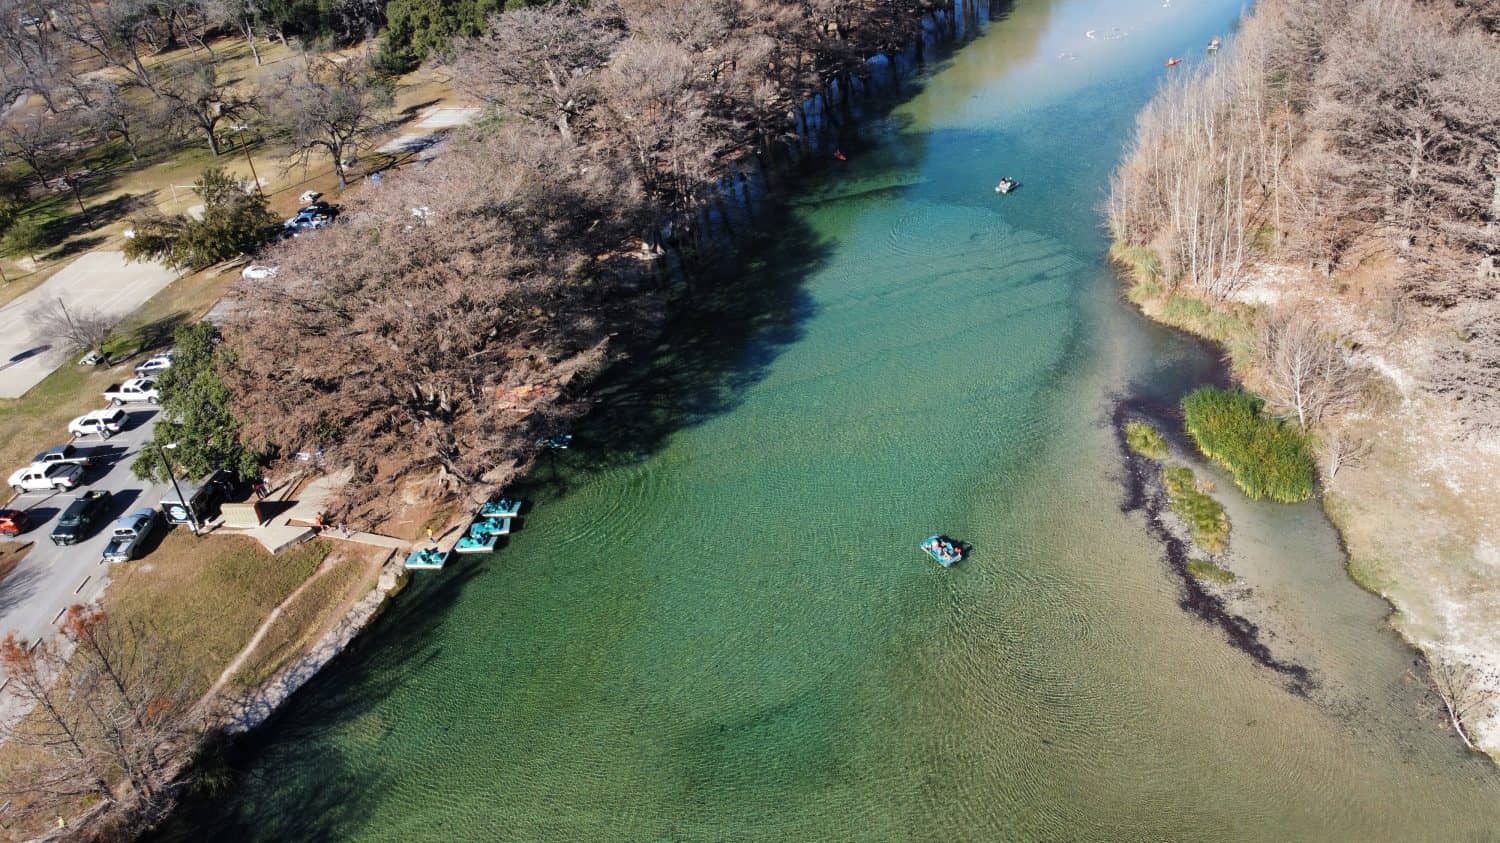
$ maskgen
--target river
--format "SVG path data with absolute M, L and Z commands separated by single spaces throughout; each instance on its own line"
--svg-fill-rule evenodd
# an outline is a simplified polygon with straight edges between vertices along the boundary
M 1122 512 L 1124 470 L 1109 422 L 1115 401 L 1131 395 L 1167 402 L 1217 371 L 1212 351 L 1147 322 L 1121 303 L 1097 209 L 1134 117 L 1177 54 L 1201 62 L 1208 37 L 1232 31 L 1240 0 L 1026 0 L 921 80 L 913 94 L 796 191 L 733 271 L 697 285 L 694 306 L 671 326 L 657 351 L 612 377 L 600 410 L 576 430 L 575 447 L 539 470 L 523 527 L 499 553 L 422 576 L 361 644 L 310 685 L 233 762 L 238 773 L 220 799 L 191 806 L 168 836 L 268 840 L 1145 840 L 1488 840 L 1500 826 L 1500 774 L 1446 734 L 1410 672 L 1413 655 L 1384 625 L 1386 606 L 1347 580 L 1337 537 L 1315 507 L 1249 503 L 1219 483 L 1235 523 L 1233 568 L 1245 575 L 1265 641 L 1314 677 L 1305 693 L 1231 644 L 1222 630 L 1182 606 L 1182 586 L 1136 512 Z M 917 552 L 916 541 L 939 530 L 973 543 L 971 559 L 945 571 Z M 991 190 L 1001 174 L 1022 183 L 1010 197 Z

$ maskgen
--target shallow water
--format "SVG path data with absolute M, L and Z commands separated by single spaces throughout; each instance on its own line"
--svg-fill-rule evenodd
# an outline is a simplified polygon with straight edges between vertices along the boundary
M 1170 54 L 1198 56 L 1210 35 L 1230 29 L 1240 2 L 1026 2 L 931 74 L 917 94 L 847 148 L 851 159 L 806 184 L 737 271 L 698 287 L 699 308 L 673 326 L 653 359 L 615 377 L 602 409 L 577 431 L 576 448 L 539 472 L 534 509 L 501 553 L 419 578 L 359 648 L 310 685 L 238 761 L 244 775 L 222 801 L 194 806 L 170 836 L 266 839 L 1030 839 L 1490 839 L 1500 813 L 1500 776 L 1444 734 L 1407 672 L 1412 655 L 1383 627 L 1384 606 L 1345 578 L 1337 538 L 1315 508 L 1251 504 L 1224 492 L 1235 522 L 1236 567 L 1253 583 L 1254 618 L 1277 653 L 1311 669 L 1317 687 L 1302 696 L 1180 605 L 1180 587 L 1137 515 L 1121 513 L 1123 467 L 1108 423 L 1113 402 L 1126 394 L 1168 401 L 1216 370 L 1209 351 L 1142 320 L 1119 302 L 1096 209 L 1123 140 Z M 918 553 L 916 541 L 941 530 L 974 544 L 972 559 L 946 572 Z M 1002 173 L 1019 178 L 1022 190 L 999 198 L 990 187 Z

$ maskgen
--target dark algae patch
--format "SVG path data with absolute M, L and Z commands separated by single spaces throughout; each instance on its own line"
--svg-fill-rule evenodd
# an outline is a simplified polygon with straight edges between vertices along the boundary
M 1277 658 L 1261 638 L 1259 627 L 1249 620 L 1229 610 L 1223 598 L 1209 591 L 1205 584 L 1190 568 L 1192 561 L 1189 544 L 1169 530 L 1162 516 L 1169 505 L 1166 491 L 1158 480 L 1161 471 L 1158 463 L 1141 456 L 1130 447 L 1126 439 L 1125 424 L 1153 415 L 1167 416 L 1167 408 L 1149 406 L 1143 401 L 1127 400 L 1116 402 L 1112 417 L 1112 425 L 1125 468 L 1123 479 L 1125 493 L 1120 508 L 1123 513 L 1141 512 L 1144 516 L 1148 534 L 1162 546 L 1167 564 L 1178 576 L 1182 589 L 1179 605 L 1223 631 L 1230 644 L 1248 654 L 1262 665 L 1284 676 L 1291 691 L 1304 696 L 1317 686 L 1310 671 L 1303 665 Z

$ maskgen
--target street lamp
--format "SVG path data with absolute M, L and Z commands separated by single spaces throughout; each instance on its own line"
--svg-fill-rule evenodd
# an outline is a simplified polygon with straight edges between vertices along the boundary
M 257 194 L 264 200 L 264 193 L 261 187 L 249 150 L 248 145 L 242 138 L 242 134 L 250 128 L 246 125 L 233 126 L 231 130 L 244 153 L 252 175 Z
M 178 500 L 182 505 L 187 513 L 189 525 L 195 537 L 200 535 L 200 527 L 192 503 L 183 495 L 165 451 L 176 449 L 179 443 L 168 443 L 164 445 L 153 438 L 152 442 L 156 445 L 164 467 L 167 471 Z

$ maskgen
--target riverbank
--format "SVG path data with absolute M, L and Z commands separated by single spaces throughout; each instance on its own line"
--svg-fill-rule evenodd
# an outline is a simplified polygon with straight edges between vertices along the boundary
M 1362 364 L 1377 380 L 1371 406 L 1342 418 L 1339 432 L 1357 453 L 1337 466 L 1322 466 L 1321 504 L 1344 540 L 1350 578 L 1391 604 L 1390 625 L 1432 665 L 1458 663 L 1472 671 L 1469 689 L 1434 689 L 1434 695 L 1465 693 L 1463 725 L 1477 748 L 1500 760 L 1500 711 L 1492 697 L 1500 688 L 1500 590 L 1493 577 L 1500 555 L 1493 537 L 1500 533 L 1500 444 L 1467 436 L 1452 404 L 1419 388 L 1418 366 L 1439 337 L 1413 332 L 1391 343 L 1346 299 L 1316 292 L 1329 286 L 1304 283 L 1295 267 L 1260 266 L 1235 298 L 1218 302 L 1165 288 L 1117 249 L 1114 254 L 1126 280 L 1126 297 L 1150 318 L 1220 345 L 1236 381 L 1253 392 L 1263 388 L 1269 374 L 1252 363 L 1253 323 L 1294 308 L 1312 310 L 1325 325 L 1359 343 Z
M 1500 105 L 1492 80 L 1500 70 L 1495 20 L 1422 0 L 1353 5 L 1316 0 L 1265 0 L 1245 19 L 1233 41 L 1163 88 L 1139 115 L 1133 144 L 1112 179 L 1109 212 L 1113 257 L 1129 274 L 1127 297 L 1151 318 L 1221 345 L 1239 384 L 1262 398 L 1263 412 L 1286 432 L 1288 458 L 1301 438 L 1318 460 L 1323 509 L 1342 531 L 1349 575 L 1393 607 L 1392 626 L 1426 657 L 1412 676 L 1429 686 L 1440 710 L 1466 746 L 1500 753 L 1500 589 L 1494 574 L 1500 559 L 1494 538 L 1500 512 L 1500 315 L 1492 241 L 1500 223 L 1500 176 L 1490 164 Z

